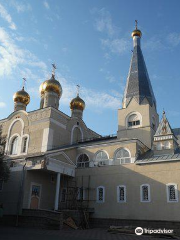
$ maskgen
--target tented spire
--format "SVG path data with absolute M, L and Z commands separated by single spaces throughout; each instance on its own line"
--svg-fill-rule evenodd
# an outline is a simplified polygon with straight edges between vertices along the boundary
M 136 24 L 136 28 L 132 33 L 134 47 L 131 61 L 130 66 L 130 68 L 128 76 L 125 90 L 123 100 L 123 108 L 127 107 L 132 98 L 135 98 L 138 103 L 141 104 L 144 98 L 146 98 L 151 106 L 154 104 L 156 108 L 156 101 L 152 88 L 145 63 L 140 44 L 141 37 L 142 35 L 141 31 L 137 29 L 137 25 Z

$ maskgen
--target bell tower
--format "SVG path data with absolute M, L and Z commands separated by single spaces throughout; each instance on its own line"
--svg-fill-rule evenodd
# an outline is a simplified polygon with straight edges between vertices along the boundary
M 141 47 L 141 41 L 142 33 L 137 27 L 137 20 L 136 23 L 135 29 L 132 33 L 133 43 L 133 51 L 130 66 L 129 72 L 124 93 L 122 105 L 122 109 L 118 109 L 118 130 L 117 134 L 118 138 L 136 138 L 143 142 L 147 147 L 151 148 L 152 146 L 153 137 L 155 133 L 159 123 L 159 117 L 157 113 L 156 106 L 156 101 L 151 84 L 142 52 Z

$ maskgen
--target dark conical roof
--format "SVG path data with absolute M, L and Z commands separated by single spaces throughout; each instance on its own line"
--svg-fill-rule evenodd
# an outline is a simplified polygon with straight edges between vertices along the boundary
M 131 61 L 130 66 L 129 74 L 127 80 L 127 82 L 124 94 L 123 103 L 123 108 L 126 108 L 129 103 L 133 97 L 134 97 L 140 105 L 144 98 L 147 98 L 148 101 L 151 106 L 154 104 L 156 108 L 156 101 L 152 88 L 150 80 L 148 74 L 144 59 L 140 45 L 140 38 L 136 36 L 133 37 L 134 43 L 134 47 Z

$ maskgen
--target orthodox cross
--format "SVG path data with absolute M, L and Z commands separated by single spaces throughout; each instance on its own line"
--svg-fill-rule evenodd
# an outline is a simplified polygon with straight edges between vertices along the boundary
M 57 68 L 54 62 L 52 65 L 53 69 L 52 70 L 52 75 L 55 76 L 55 71 Z
M 81 86 L 77 85 L 77 96 L 79 96 L 79 93 L 80 87 Z
M 24 91 L 26 81 L 27 81 L 25 77 L 23 79 L 23 89 Z
M 135 28 L 137 29 L 138 22 L 139 21 L 135 20 Z

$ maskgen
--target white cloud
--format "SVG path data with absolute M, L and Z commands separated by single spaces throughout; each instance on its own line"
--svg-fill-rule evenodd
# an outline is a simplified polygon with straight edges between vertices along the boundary
M 124 39 L 101 39 L 102 46 L 105 48 L 109 49 L 111 53 L 115 53 L 120 55 L 126 51 L 128 48 L 129 50 L 130 45 L 129 47 L 129 41 L 127 41 Z
M 180 33 L 171 33 L 167 36 L 167 40 L 172 46 L 177 47 L 175 46 L 179 45 L 180 41 Z
M 6 107 L 6 104 L 4 102 L 0 102 L 0 108 L 2 108 Z
M 18 13 L 32 10 L 32 8 L 30 4 L 26 2 L 26 4 L 23 4 L 21 1 L 21 3 L 15 0 L 11 0 L 10 3 L 10 5 L 14 7 L 17 11 Z
M 50 9 L 50 7 L 47 1 L 44 1 L 43 3 L 45 8 L 48 10 Z
M 1 16 L 5 21 L 9 23 L 9 27 L 13 30 L 16 30 L 17 29 L 15 24 L 12 20 L 11 16 L 3 6 L 4 5 L 0 4 L 0 14 Z
M 88 89 L 84 87 L 83 86 L 80 90 L 80 96 L 82 97 L 86 104 L 86 107 L 89 108 L 96 110 L 101 110 L 106 109 L 117 110 L 120 106 L 121 101 L 120 100 L 120 95 L 114 94 L 114 92 L 111 94 L 105 92 L 95 91 L 91 89 Z M 70 82 L 69 82 L 64 78 L 60 78 L 60 82 L 62 85 L 63 90 L 63 94 L 61 100 L 61 104 L 68 105 L 69 105 L 70 101 L 76 96 L 76 86 L 74 83 Z
M 111 36 L 116 35 L 119 30 L 118 27 L 115 26 L 112 21 L 111 14 L 104 8 L 103 8 L 99 10 L 97 9 L 93 9 L 91 12 L 92 14 L 96 16 L 95 23 L 95 29 L 100 32 L 105 33 L 110 37 L 113 37 Z
M 9 75 L 12 73 L 13 69 L 18 69 L 18 67 L 20 72 L 23 65 L 23 69 L 24 68 L 28 66 L 38 67 L 39 68 L 44 72 L 46 71 L 46 64 L 38 59 L 36 56 L 29 51 L 25 49 L 23 49 L 17 46 L 11 36 L 2 28 L 0 28 L 0 75 Z
M 149 51 L 161 50 L 166 48 L 161 39 L 161 36 L 155 36 L 151 38 L 146 41 L 143 42 L 143 48 L 146 49 L 151 50 Z

